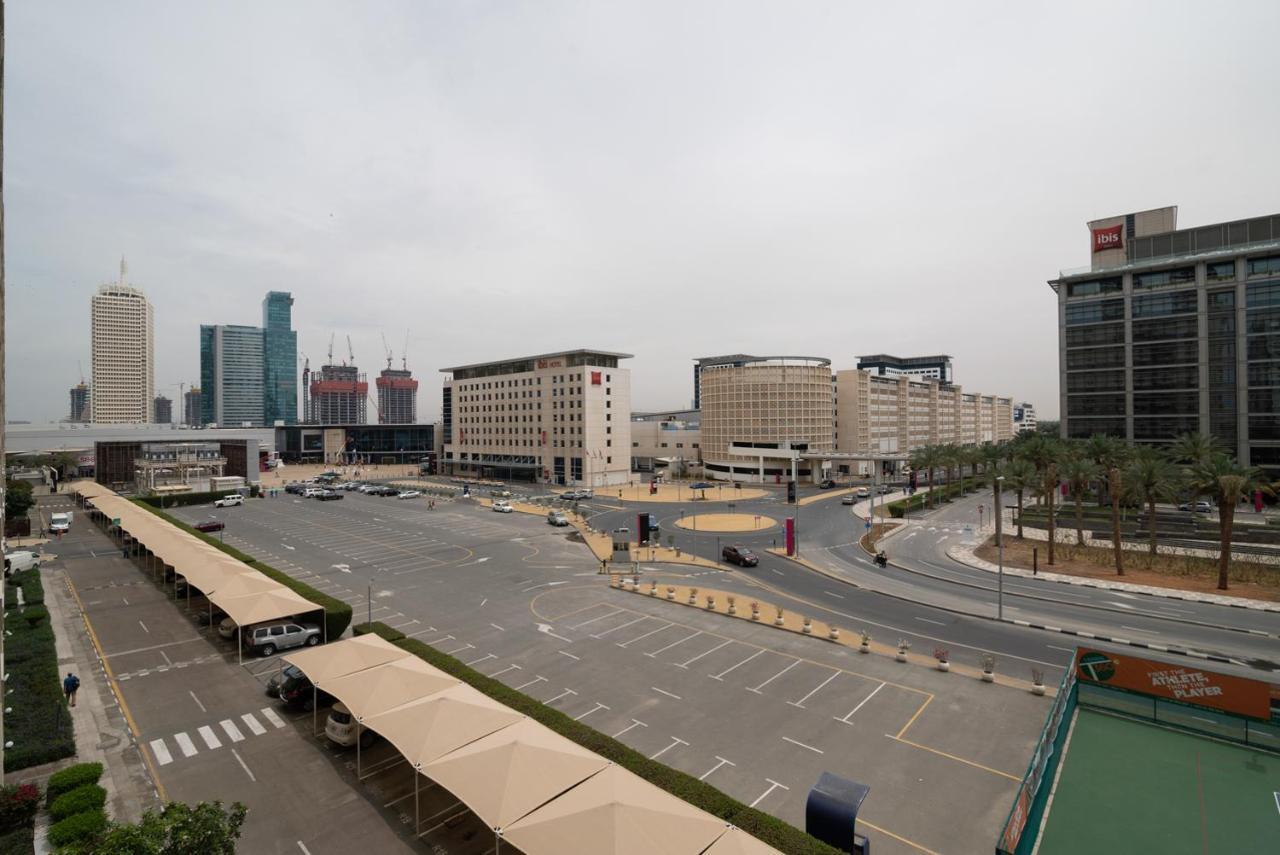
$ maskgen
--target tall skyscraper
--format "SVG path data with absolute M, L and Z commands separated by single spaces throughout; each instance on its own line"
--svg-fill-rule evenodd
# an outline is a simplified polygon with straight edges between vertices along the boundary
M 365 376 L 355 365 L 327 365 L 311 376 L 310 393 L 310 421 L 323 425 L 353 425 L 366 423 L 368 387 Z
M 70 411 L 68 421 L 72 422 L 83 423 L 89 422 L 91 417 L 90 406 L 90 393 L 89 386 L 82 382 L 70 388 Z
M 416 419 L 416 395 L 418 383 L 407 368 L 396 370 L 387 366 L 375 380 L 378 404 L 378 419 L 380 424 L 413 424 Z
M 291 325 L 292 296 L 288 292 L 269 291 L 262 304 L 263 326 L 202 325 L 200 331 L 201 372 L 198 422 L 225 426 L 256 425 L 289 424 L 298 422 L 297 339 Z
M 122 258 L 118 283 L 101 286 L 91 303 L 91 337 L 92 375 L 91 418 L 94 423 L 109 424 L 146 423 L 150 421 L 154 390 L 154 323 L 153 308 L 142 291 L 125 284 L 127 266 Z
M 198 387 L 194 387 L 184 393 L 183 411 L 184 421 L 187 425 L 196 426 L 203 424 L 202 399 L 202 390 Z
M 294 300 L 289 292 L 270 291 L 262 303 L 263 314 L 264 416 L 266 425 L 279 421 L 289 425 L 298 422 L 297 335 L 291 328 L 291 308 Z
M 165 396 L 161 395 L 155 398 L 153 403 L 154 419 L 154 424 L 170 424 L 172 421 L 172 401 Z
M 221 427 L 238 427 L 245 424 L 258 426 L 264 424 L 264 375 L 263 330 L 257 327 L 230 325 L 200 325 L 200 346 L 202 401 L 202 421 L 206 424 L 216 424 Z

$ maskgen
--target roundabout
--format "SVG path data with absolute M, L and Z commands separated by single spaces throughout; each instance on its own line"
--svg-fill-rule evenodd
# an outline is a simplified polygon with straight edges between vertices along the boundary
M 736 513 L 713 513 L 687 516 L 674 522 L 677 527 L 691 531 L 706 532 L 740 533 L 765 531 L 777 525 L 777 521 L 771 517 Z
M 658 484 L 656 493 L 651 495 L 648 481 L 631 485 L 597 488 L 596 492 L 599 498 L 617 498 L 624 501 L 637 502 L 675 503 L 689 501 L 721 501 L 728 502 L 745 501 L 763 498 L 769 495 L 767 491 L 759 488 L 741 487 L 735 489 L 731 484 L 719 484 L 703 489 L 693 490 L 686 482 L 662 483 Z

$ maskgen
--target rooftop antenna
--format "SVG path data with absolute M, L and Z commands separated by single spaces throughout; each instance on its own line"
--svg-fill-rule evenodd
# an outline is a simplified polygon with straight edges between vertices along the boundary
M 385 333 L 382 333 L 382 339 L 384 346 L 384 351 L 386 352 L 387 370 L 390 370 L 392 362 L 393 356 L 392 352 L 388 345 L 385 337 Z
M 407 349 L 409 341 L 409 330 L 406 328 L 405 344 L 402 353 L 402 366 L 403 370 L 407 371 Z
M 120 263 L 120 268 L 119 285 L 124 287 L 127 274 L 127 264 L 123 254 Z

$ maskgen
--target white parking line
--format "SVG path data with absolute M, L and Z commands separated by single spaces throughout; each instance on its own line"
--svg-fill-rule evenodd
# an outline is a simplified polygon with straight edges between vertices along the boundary
M 624 648 L 636 642 L 645 639 L 674 625 L 670 623 L 667 623 L 662 626 L 647 633 L 641 636 L 622 643 L 617 643 L 617 646 Z M 595 575 L 594 573 L 590 575 Z
M 229 738 L 234 742 L 244 741 L 245 737 L 232 720 L 226 719 L 219 723 Z
M 699 781 L 704 780 L 713 773 L 724 765 L 736 766 L 736 764 L 721 757 L 716 756 L 718 763 L 706 772 L 699 776 Z
M 835 671 L 830 677 L 798 701 L 795 702 L 789 701 L 787 703 L 796 707 L 803 709 L 804 702 L 821 689 L 827 685 L 839 675 L 840 671 Z
M 577 695 L 576 691 L 570 689 L 566 689 L 560 694 L 543 702 L 545 705 L 549 705 L 557 700 L 558 700 L 569 695 Z
M 843 718 L 837 718 L 836 720 L 846 723 L 850 723 L 849 719 L 879 692 L 886 684 L 882 682 L 873 690 Z
M 732 643 L 732 640 L 726 640 L 725 642 L 703 653 L 688 660 L 684 663 L 677 664 L 677 667 L 686 668 L 692 663 L 718 650 L 731 643 Z
M 657 687 L 651 687 L 652 690 L 677 700 L 682 700 L 681 697 L 670 692 Z
M 751 691 L 760 694 L 763 687 L 784 674 L 792 668 L 799 664 L 800 660 L 797 659 L 783 669 L 754 688 L 748 688 L 748 691 Z
M 285 722 L 277 715 L 275 711 L 269 708 L 262 708 L 259 712 L 277 729 L 285 727 Z
M 695 631 L 695 632 L 654 652 L 644 654 L 652 658 L 663 652 L 687 641 L 693 638 L 703 634 L 702 631 Z
M 576 661 L 580 661 L 580 657 L 563 650 L 559 650 L 558 653 L 572 659 Z
M 945 625 L 943 622 L 917 616 L 913 619 L 941 626 Z
M 688 747 L 689 743 L 673 736 L 673 742 L 653 755 L 648 758 L 652 760 L 656 759 L 669 750 L 677 745 L 684 745 Z
M 599 634 L 594 634 L 590 637 L 599 639 L 611 633 L 643 621 L 650 618 L 646 615 L 605 631 Z
M 839 599 L 845 599 L 844 595 L 837 594 L 833 592 L 824 590 L 823 593 L 831 597 Z
M 175 741 L 185 757 L 189 757 L 193 756 L 197 753 L 197 749 L 188 735 L 184 731 L 174 734 Z
M 163 766 L 171 763 L 173 759 L 163 739 L 157 739 L 150 742 L 149 744 L 153 754 L 156 758 L 158 765 Z
M 500 631 L 505 631 L 505 629 L 497 624 L 491 623 L 490 622 L 490 626 Z
M 214 749 L 221 747 L 221 743 L 210 726 L 202 726 L 198 728 L 198 732 L 209 748 Z
M 250 780 L 256 783 L 256 778 L 252 772 L 238 753 L 233 747 L 231 752 L 235 757 Z
M 754 808 L 770 794 L 776 789 L 780 788 L 784 790 L 789 790 L 789 787 L 767 778 L 765 779 L 770 785 L 770 787 L 748 806 Z
M 254 735 L 261 735 L 266 732 L 265 728 L 251 713 L 241 714 L 240 718 Z
M 744 664 L 745 664 L 758 656 L 766 652 L 766 649 L 761 649 L 745 659 L 716 675 L 708 675 L 713 679 L 722 680 L 724 676 Z
M 603 704 L 597 702 L 594 708 L 580 715 L 573 717 L 573 721 L 579 721 L 591 714 L 601 709 L 610 710 L 611 708 Z
M 622 612 L 622 609 L 617 609 L 600 616 L 588 620 L 570 627 L 572 629 L 577 629 L 603 619 L 614 616 Z
M 296 841 L 299 848 L 304 855 L 312 855 L 309 849 L 305 846 L 301 840 Z
M 466 644 L 451 651 L 442 651 L 447 655 L 454 655 L 468 649 L 474 649 L 474 645 L 470 644 Z
M 495 678 L 510 671 L 515 670 L 522 670 L 522 667 L 515 664 L 513 664 L 493 674 L 489 675 L 491 678 Z
M 522 690 L 539 682 L 546 681 L 546 678 L 541 676 L 535 676 L 535 679 L 532 680 L 519 686 L 514 687 L 514 690 Z
M 783 740 L 816 753 L 821 754 L 825 754 L 822 750 L 798 741 L 786 736 L 782 736 Z
M 612 738 L 616 739 L 638 726 L 641 727 L 647 727 L 648 725 L 638 720 L 632 719 L 632 723 L 622 730 L 614 734 Z
M 207 713 L 207 710 L 203 704 L 198 698 L 193 691 L 189 690 L 189 694 L 190 694 L 193 700 L 200 708 L 203 713 Z

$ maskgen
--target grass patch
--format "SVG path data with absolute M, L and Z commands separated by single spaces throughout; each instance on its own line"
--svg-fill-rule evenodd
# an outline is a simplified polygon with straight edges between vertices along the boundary
M 619 741 L 605 735 L 532 698 L 474 670 L 452 656 L 447 655 L 380 622 L 359 624 L 354 628 L 357 635 L 372 632 L 516 711 L 528 716 L 561 735 L 634 773 L 669 793 L 733 825 L 785 853 L 796 855 L 839 855 L 839 851 L 775 817 L 747 806 L 710 785 L 644 756 Z
M 325 609 L 325 637 L 330 641 L 339 639 L 351 623 L 353 614 L 351 605 L 326 594 L 251 556 L 211 536 L 197 530 L 193 527 L 140 499 L 133 499 L 135 503 L 180 529 L 234 558 L 248 565 Z
M 5 702 L 13 711 L 5 716 L 5 739 L 15 744 L 4 753 L 4 768 L 7 773 L 71 756 L 75 753 L 74 732 L 62 688 L 55 647 L 54 633 L 44 605 L 28 605 L 23 613 L 17 606 L 17 589 L 21 589 L 25 600 L 30 603 L 44 603 L 42 580 L 37 569 L 14 573 L 6 583 L 6 630 L 11 633 L 5 640 L 5 666 L 9 672 L 8 685 L 12 692 Z

